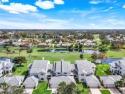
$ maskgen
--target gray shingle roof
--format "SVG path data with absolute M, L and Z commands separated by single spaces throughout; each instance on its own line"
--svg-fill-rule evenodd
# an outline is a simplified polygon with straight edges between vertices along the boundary
M 31 77 L 27 77 L 23 84 L 24 85 L 28 85 L 32 84 L 37 85 L 39 80 L 35 77 L 33 76 L 29 76 Z
M 30 70 L 30 73 L 37 73 L 41 72 L 45 73 L 47 71 L 48 63 L 50 61 L 46 60 L 34 60 L 34 61 Z
M 13 86 L 13 85 L 17 85 L 17 86 L 21 84 L 23 82 L 24 78 L 24 76 L 12 76 L 10 80 L 8 82 L 9 84 Z
M 54 71 L 57 72 L 70 72 L 71 68 L 70 63 L 69 61 L 56 61 L 54 64 Z
M 92 84 L 93 86 L 93 83 L 96 87 L 96 85 L 100 85 L 100 83 L 96 76 L 92 75 L 90 76 L 86 76 L 85 80 L 86 78 L 86 83 L 90 85 Z
M 112 75 L 108 76 L 100 76 L 100 80 L 104 81 L 103 82 L 103 83 L 108 84 L 113 84 L 117 81 L 119 81 L 122 77 L 119 75 Z
M 93 67 L 97 67 L 96 66 L 95 64 L 90 62 L 91 61 L 83 60 L 76 60 L 75 63 L 77 65 L 78 73 L 80 74 L 84 73 L 87 74 L 95 72 L 93 71 Z
M 1 77 L 0 79 L 0 83 L 2 83 L 6 82 L 6 83 L 13 77 Z
M 58 88 L 58 86 L 61 82 L 65 82 L 66 84 L 70 84 L 71 82 L 75 83 L 75 80 L 73 76 L 60 76 L 58 77 L 52 77 L 49 82 L 51 86 L 51 88 Z

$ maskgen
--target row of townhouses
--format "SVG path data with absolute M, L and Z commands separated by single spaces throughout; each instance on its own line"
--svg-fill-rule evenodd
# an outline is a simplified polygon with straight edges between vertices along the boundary
M 5 76 L 0 78 L 0 83 L 6 82 L 7 83 L 11 85 L 22 85 L 26 88 L 37 88 L 39 82 L 43 81 L 47 81 L 49 82 L 48 87 L 48 89 L 52 89 L 54 94 L 56 91 L 56 90 L 61 82 L 66 82 L 66 84 L 72 83 L 70 82 L 76 83 L 76 79 L 77 80 L 82 83 L 86 83 L 87 86 L 91 88 L 97 88 L 101 86 L 103 84 L 104 87 L 115 87 L 115 82 L 120 80 L 125 73 L 125 63 L 124 65 L 125 59 L 114 61 L 109 65 L 111 65 L 110 70 L 112 74 L 113 75 L 105 76 L 100 76 L 99 79 L 95 76 L 96 65 L 87 60 L 76 60 L 73 65 L 68 61 L 60 60 L 62 61 L 55 61 L 52 65 L 49 60 L 44 60 L 44 58 L 41 60 L 35 60 L 29 65 L 28 66 L 28 70 L 29 76 L 26 77 L 26 80 L 24 76 Z M 8 60 L 1 60 L 0 63 L 0 69 L 1 75 L 5 73 L 11 73 L 12 71 L 13 63 Z M 4 62 L 5 64 L 2 63 Z

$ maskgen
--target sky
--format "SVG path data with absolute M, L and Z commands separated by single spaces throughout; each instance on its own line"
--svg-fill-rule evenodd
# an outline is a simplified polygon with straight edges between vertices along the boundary
M 0 29 L 125 29 L 125 0 L 0 0 Z

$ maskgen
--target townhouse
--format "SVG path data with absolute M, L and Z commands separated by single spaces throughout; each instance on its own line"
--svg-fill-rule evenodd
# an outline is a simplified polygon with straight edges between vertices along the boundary
M 34 76 L 38 78 L 40 82 L 41 81 L 47 81 L 47 75 L 48 69 L 50 62 L 49 60 L 44 60 L 44 57 L 43 60 L 34 60 L 33 62 L 29 67 L 29 74 L 30 76 Z
M 2 76 L 4 74 L 8 74 L 12 73 L 12 69 L 14 65 L 11 61 L 10 59 L 1 58 L 0 61 L 0 76 Z
M 125 75 L 125 58 L 122 59 L 114 61 L 111 63 L 110 64 L 110 70 L 113 75 Z
M 10 85 L 11 86 L 20 86 L 24 80 L 24 76 L 5 76 L 0 78 L 0 83 L 6 83 Z
M 95 64 L 90 62 L 91 61 L 85 60 L 76 60 L 75 62 L 77 73 L 77 75 L 79 82 L 85 82 L 86 77 L 92 75 L 94 75 L 96 67 L 96 65 Z
M 52 76 L 74 76 L 74 72 L 75 68 L 74 64 L 70 64 L 70 62 L 68 61 L 60 60 L 62 61 L 58 61 L 54 62 L 52 72 Z

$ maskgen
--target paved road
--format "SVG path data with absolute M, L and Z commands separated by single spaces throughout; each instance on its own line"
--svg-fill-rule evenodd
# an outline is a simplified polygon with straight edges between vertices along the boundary
M 92 89 L 91 87 L 90 92 L 91 90 L 91 94 L 101 94 L 100 90 L 96 88 L 97 89 Z
M 111 93 L 112 94 L 121 94 L 117 89 L 113 88 L 108 88 L 108 89 Z

